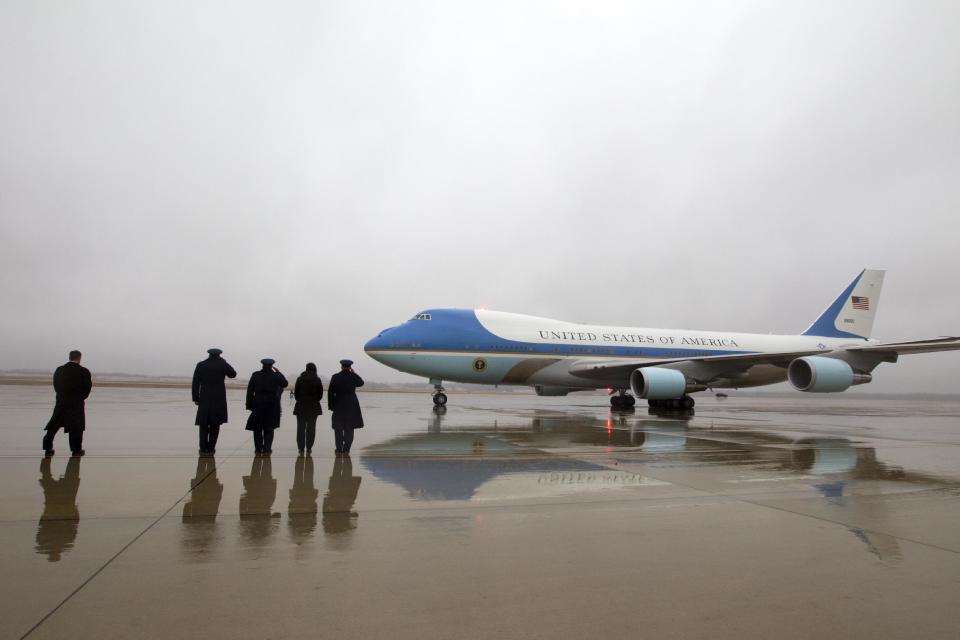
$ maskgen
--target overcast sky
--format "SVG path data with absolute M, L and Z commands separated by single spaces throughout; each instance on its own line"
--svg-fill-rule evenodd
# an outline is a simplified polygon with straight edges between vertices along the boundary
M 889 270 L 874 332 L 881 339 L 923 338 L 960 332 L 960 2 L 846 2 L 360 2 L 107 2 L 6 0 L 0 4 L 0 300 L 0 369 L 56 367 L 77 347 L 92 371 L 188 375 L 208 346 L 218 346 L 245 376 L 267 355 L 293 375 L 310 359 L 329 373 L 347 356 L 368 379 L 415 381 L 366 358 L 362 343 L 426 307 L 476 306 L 600 324 L 790 333 L 801 332 L 864 266 Z M 960 353 L 910 356 L 878 370 L 872 390 L 957 392 Z

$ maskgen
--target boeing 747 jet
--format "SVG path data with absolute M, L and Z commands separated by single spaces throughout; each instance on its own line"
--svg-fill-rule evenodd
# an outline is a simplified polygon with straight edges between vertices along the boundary
M 646 399 L 651 408 L 692 409 L 695 401 L 689 394 L 710 389 L 749 388 L 788 381 L 801 392 L 839 392 L 871 381 L 873 370 L 882 362 L 896 362 L 901 355 L 960 349 L 960 336 L 884 344 L 870 338 L 883 282 L 884 270 L 863 270 L 801 335 L 780 335 L 588 325 L 499 311 L 459 309 L 429 309 L 400 325 L 385 330 L 365 344 L 365 351 L 374 359 L 397 370 L 429 378 L 434 387 L 433 402 L 440 407 L 447 403 L 442 381 L 502 385 L 531 385 L 539 396 L 562 396 L 571 392 L 604 388 L 612 389 L 611 404 L 616 408 L 632 408 L 636 398 Z

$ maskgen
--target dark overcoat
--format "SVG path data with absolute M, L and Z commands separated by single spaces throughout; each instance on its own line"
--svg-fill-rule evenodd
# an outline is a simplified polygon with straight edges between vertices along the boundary
M 251 413 L 247 421 L 246 430 L 269 429 L 279 428 L 281 415 L 281 404 L 280 399 L 284 388 L 288 387 L 288 382 L 281 372 L 265 368 L 252 374 L 248 384 L 246 398 L 246 407 Z
M 364 426 L 360 405 L 355 392 L 356 388 L 363 386 L 364 382 L 360 376 L 351 371 L 344 370 L 334 374 L 331 378 L 328 389 L 328 408 L 332 413 L 331 428 L 360 428 Z
M 316 373 L 312 371 L 304 371 L 297 379 L 294 389 L 294 396 L 296 400 L 293 413 L 299 417 L 313 418 L 322 414 L 321 400 L 324 392 L 323 383 Z
M 53 414 L 45 427 L 47 431 L 55 431 L 61 427 L 68 433 L 75 430 L 85 431 L 85 415 L 84 402 L 91 392 L 92 382 L 90 371 L 78 363 L 68 362 L 56 369 L 53 379 L 54 388 L 56 393 L 56 401 Z
M 236 378 L 236 371 L 222 357 L 213 355 L 196 365 L 192 382 L 192 400 L 198 405 L 195 425 L 211 425 L 218 426 L 228 421 L 228 415 L 225 385 L 225 378 Z

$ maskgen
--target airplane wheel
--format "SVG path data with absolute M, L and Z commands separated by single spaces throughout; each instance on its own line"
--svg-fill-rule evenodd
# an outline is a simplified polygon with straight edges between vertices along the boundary
M 438 393 L 433 396 L 433 401 L 436 406 L 441 407 L 445 406 L 447 403 L 447 396 L 443 393 Z
M 688 396 L 684 396 L 681 400 L 683 410 L 692 410 L 695 405 L 695 401 L 692 397 Z
M 613 408 L 622 408 L 623 404 L 620 396 L 610 396 L 610 403 Z
M 636 402 L 636 400 L 634 396 L 625 396 L 625 405 L 627 408 L 631 408 L 635 406 Z

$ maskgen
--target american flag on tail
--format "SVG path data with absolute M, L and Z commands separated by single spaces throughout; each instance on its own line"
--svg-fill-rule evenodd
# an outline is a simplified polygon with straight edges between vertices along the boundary
M 852 305 L 854 309 L 869 311 L 869 297 L 852 296 Z

